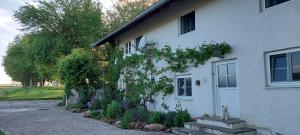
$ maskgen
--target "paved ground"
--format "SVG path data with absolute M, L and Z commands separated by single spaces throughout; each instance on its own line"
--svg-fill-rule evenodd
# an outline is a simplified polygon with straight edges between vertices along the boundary
M 63 109 L 56 106 L 59 101 L 6 101 L 4 102 L 0 102 L 0 128 L 4 130 L 8 135 L 161 135 L 164 133 L 156 133 L 128 130 L 119 129 L 114 126 L 95 120 L 87 118 L 82 117 L 82 114 L 71 113 Z

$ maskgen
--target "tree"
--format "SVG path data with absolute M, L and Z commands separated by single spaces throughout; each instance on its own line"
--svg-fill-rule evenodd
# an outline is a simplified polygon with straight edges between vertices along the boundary
M 31 49 L 29 48 L 30 40 L 29 35 L 24 35 L 26 36 L 20 36 L 16 38 L 15 38 L 14 42 L 10 43 L 6 53 L 6 56 L 3 57 L 3 65 L 7 74 L 15 81 L 17 81 L 21 82 L 24 87 L 32 86 L 36 84 L 36 80 L 38 76 L 33 61 L 32 57 L 29 57 L 29 53 L 27 52 Z
M 38 1 L 38 6 L 34 6 L 29 4 L 25 5 L 15 12 L 15 17 L 23 26 L 23 30 L 31 34 L 32 41 L 30 45 L 31 50 L 29 55 L 34 61 L 37 71 L 42 82 L 46 81 L 50 81 L 58 78 L 57 67 L 58 60 L 70 54 L 73 49 L 80 48 L 90 49 L 91 44 L 103 36 L 105 29 L 102 18 L 103 14 L 100 2 L 95 2 L 91 0 L 64 0 L 42 1 Z
M 142 12 L 150 6 L 157 2 L 159 0 L 113 0 L 113 8 L 107 11 L 106 15 L 106 19 L 109 31 L 115 30 L 115 29 L 129 21 L 136 16 Z
M 86 103 L 88 99 L 90 99 L 94 91 L 100 86 L 99 77 L 100 73 L 99 68 L 99 64 L 94 58 L 91 52 L 87 51 L 83 49 L 74 49 L 71 54 L 62 59 L 61 60 L 59 64 L 59 71 L 61 80 L 63 80 L 65 84 L 65 92 L 68 97 L 70 93 L 70 89 L 75 89 L 79 91 L 80 97 L 82 103 Z

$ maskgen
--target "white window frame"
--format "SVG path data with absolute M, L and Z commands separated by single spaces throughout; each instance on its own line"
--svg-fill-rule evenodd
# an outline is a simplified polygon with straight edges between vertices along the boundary
M 176 99 L 178 99 L 191 100 L 193 96 L 193 80 L 192 75 L 177 75 L 174 82 L 175 87 L 173 87 L 177 89 L 175 89 L 176 93 Z M 178 79 L 180 79 L 181 78 L 191 78 L 191 96 L 185 96 L 187 95 L 181 96 L 179 96 L 178 89 Z
M 178 30 L 179 36 L 185 35 L 189 33 L 194 32 L 196 29 L 196 11 L 194 10 L 191 11 L 179 17 L 178 22 Z M 182 20 L 181 21 L 182 17 L 183 17 L 193 12 L 194 12 L 195 18 L 194 22 L 195 20 L 194 25 L 195 25 L 194 28 L 195 26 L 194 30 L 188 31 L 190 32 L 182 33 L 182 22 L 181 24 Z
M 273 8 L 278 6 L 279 5 L 287 3 L 291 1 L 292 1 L 292 0 L 284 2 L 280 4 L 276 5 L 266 8 L 266 0 L 259 0 L 259 7 L 260 5 L 259 9 L 260 7 L 260 12 L 264 12 L 262 11 Z
M 125 43 L 125 47 L 124 52 L 126 57 L 127 56 L 133 54 L 135 49 L 134 45 L 132 41 L 128 41 L 130 42 Z
M 270 56 L 275 55 L 291 53 L 300 51 L 300 47 L 296 47 L 298 48 L 291 48 L 282 50 L 267 52 L 265 54 L 265 65 L 266 73 L 267 87 L 300 87 L 300 81 L 293 81 L 287 82 L 289 81 L 279 82 L 272 82 L 271 67 L 270 68 L 271 61 Z M 291 65 L 287 65 L 289 66 Z M 287 67 L 289 68 L 291 67 Z

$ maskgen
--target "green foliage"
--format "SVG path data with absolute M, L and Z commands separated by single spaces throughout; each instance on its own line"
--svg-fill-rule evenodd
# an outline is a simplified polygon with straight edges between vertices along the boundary
M 115 2 L 112 9 L 108 10 L 107 13 L 106 20 L 108 21 L 109 29 L 110 31 L 115 30 L 115 29 L 129 21 L 147 8 L 156 2 L 158 0 L 146 0 L 148 1 L 142 0 L 131 1 L 129 0 L 118 0 L 118 2 Z
M 164 123 L 163 124 L 167 127 L 174 127 L 175 125 L 174 119 L 176 116 L 176 112 L 172 111 L 171 111 L 167 113 L 165 119 Z
M 204 43 L 200 46 L 190 49 L 189 48 L 183 49 L 176 49 L 174 53 L 169 45 L 161 49 L 156 48 L 156 43 L 149 43 L 146 47 L 141 49 L 140 53 L 125 57 L 125 61 L 122 61 L 123 69 L 122 69 L 124 76 L 127 89 L 126 88 L 125 97 L 136 105 L 136 106 L 141 105 L 146 108 L 146 102 L 153 102 L 153 96 L 159 92 L 163 93 L 163 101 L 167 94 L 171 94 L 174 90 L 173 85 L 173 80 L 172 76 L 167 76 L 166 73 L 182 73 L 186 71 L 189 67 L 196 67 L 200 64 L 204 64 L 204 62 L 213 57 L 221 57 L 231 51 L 230 45 L 224 42 L 225 43 L 210 43 L 208 44 Z M 164 63 L 164 67 L 158 67 L 156 63 Z M 165 103 L 161 105 L 168 110 L 168 107 Z
M 90 113 L 90 117 L 94 119 L 102 119 L 103 117 L 103 113 L 100 111 L 91 111 Z
M 36 71 L 37 70 L 31 57 L 29 57 L 30 45 L 30 37 L 27 35 L 21 37 L 17 37 L 9 46 L 6 53 L 6 56 L 3 57 L 3 65 L 6 72 L 12 79 L 12 80 L 21 82 L 24 87 L 34 86 L 34 85 L 37 80 L 38 75 Z
M 117 101 L 113 101 L 109 104 L 108 105 L 108 106 L 106 110 L 106 118 L 109 119 L 116 119 L 120 117 L 122 113 L 122 111 L 120 103 L 116 102 Z
M 99 75 L 100 75 L 98 64 L 91 53 L 82 49 L 74 49 L 71 54 L 62 59 L 59 64 L 59 71 L 61 80 L 63 80 L 65 84 L 65 88 L 66 94 L 68 97 L 70 93 L 70 89 L 75 89 L 80 92 L 79 93 L 80 98 L 82 103 L 84 103 L 89 99 L 91 98 L 92 94 L 99 86 Z
M 10 76 L 16 81 L 22 82 L 27 87 L 31 81 L 32 86 L 35 86 L 38 81 L 42 87 L 45 81 L 58 80 L 58 60 L 71 53 L 72 50 L 76 48 L 82 48 L 89 49 L 91 44 L 95 42 L 99 38 L 100 38 L 107 32 L 102 17 L 103 15 L 101 6 L 99 2 L 95 2 L 91 0 L 57 0 L 49 1 L 37 0 L 37 6 L 27 4 L 21 7 L 15 12 L 14 16 L 22 25 L 27 34 L 21 37 L 21 40 L 17 39 L 13 44 L 21 44 L 27 48 L 22 48 L 22 51 L 16 55 L 8 54 L 5 58 L 5 66 Z M 14 62 L 10 59 L 16 60 Z
M 187 122 L 191 120 L 190 114 L 189 114 L 187 110 L 182 111 L 182 110 L 178 111 L 177 111 L 175 116 L 174 119 L 174 125 L 177 127 L 183 127 L 185 122 Z
M 81 108 L 80 109 L 84 108 L 84 104 L 80 103 L 76 104 L 69 104 L 67 105 L 67 109 L 70 110 L 77 108 Z
M 131 112 L 127 111 L 126 111 L 123 116 L 121 122 L 121 128 L 125 128 L 124 129 L 128 128 L 129 123 L 132 122 L 133 122 L 134 117 L 132 116 Z
M 97 99 L 98 100 L 93 101 L 91 108 L 93 110 L 103 109 L 102 108 L 102 104 L 101 100 Z
M 154 123 L 158 123 L 162 124 L 164 122 L 166 115 L 165 113 L 159 112 L 152 112 L 149 116 L 149 123 L 153 124 Z

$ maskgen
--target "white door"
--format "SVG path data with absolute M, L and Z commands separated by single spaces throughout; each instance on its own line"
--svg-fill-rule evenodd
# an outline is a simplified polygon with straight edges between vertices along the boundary
M 237 84 L 237 65 L 235 61 L 227 61 L 223 62 L 219 62 L 215 64 L 215 82 L 216 86 L 215 93 L 215 109 L 216 113 L 218 116 L 222 116 L 222 106 L 228 106 L 228 110 L 230 114 L 231 117 L 239 118 L 240 117 L 239 104 L 239 90 Z

